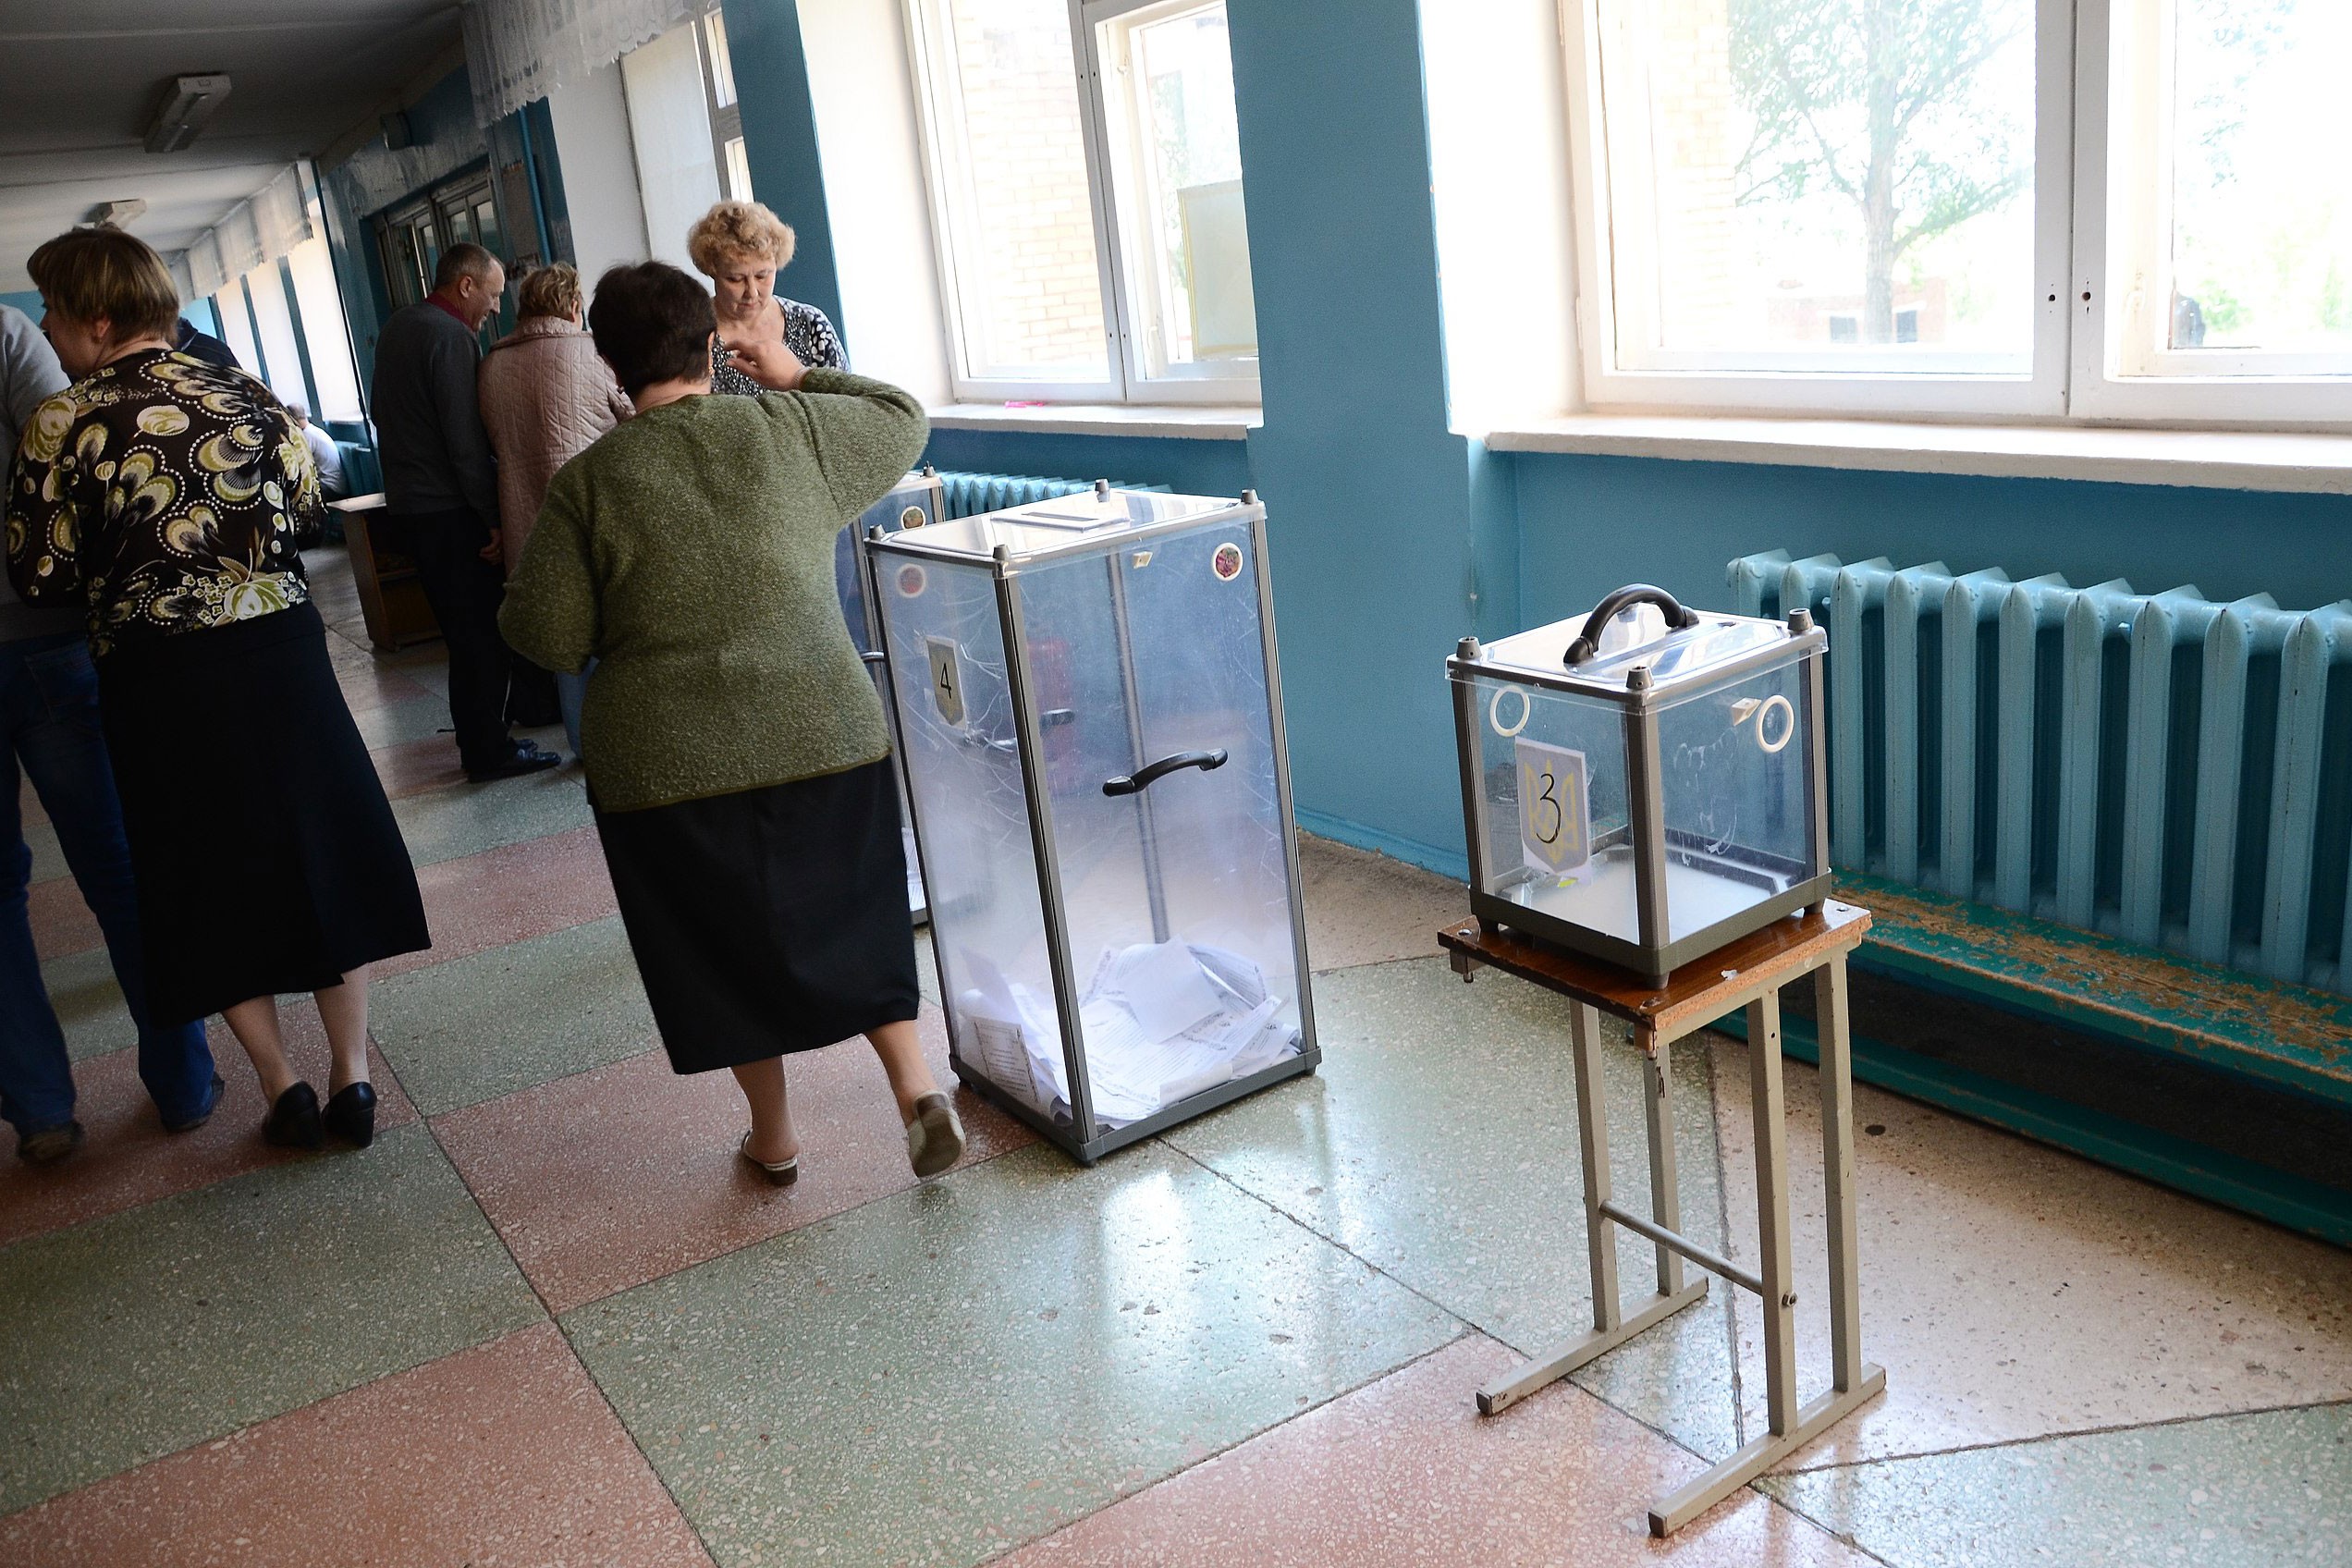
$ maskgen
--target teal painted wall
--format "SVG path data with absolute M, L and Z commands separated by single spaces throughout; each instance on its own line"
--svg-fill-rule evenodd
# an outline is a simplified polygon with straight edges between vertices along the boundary
M 836 261 L 825 194 L 806 58 L 794 0 L 725 0 L 723 11 L 739 97 L 752 184 L 755 196 L 794 228 L 797 242 L 793 261 L 775 287 L 778 294 L 819 307 L 838 325 L 842 317 Z
M 381 324 L 392 309 L 369 220 L 373 215 L 449 176 L 489 158 L 488 135 L 474 124 L 470 78 L 461 67 L 439 81 L 408 110 L 412 145 L 394 151 L 380 134 L 323 176 L 322 186 L 337 277 L 350 322 L 362 388 L 373 379 L 374 349 Z
M 18 292 L 0 292 L 0 303 L 15 307 L 37 322 L 43 318 L 45 311 L 42 297 L 36 289 Z M 218 320 L 208 299 L 183 302 L 183 315 L 207 334 L 217 336 L 219 331 Z
M 1264 425 L 1246 443 L 936 431 L 927 459 L 946 468 L 1131 479 L 1203 494 L 1258 489 L 1268 507 L 1297 801 L 1311 828 L 1455 874 L 1462 868 L 1458 795 L 1442 661 L 1456 639 L 1578 614 L 1623 581 L 1652 579 L 1704 605 L 1724 605 L 1723 565 L 1734 555 L 1772 548 L 2064 574 L 2080 582 L 2125 575 L 2145 590 L 2192 582 L 2218 598 L 2265 590 L 2297 606 L 2352 592 L 2352 499 L 1652 460 L 1499 455 L 1450 432 L 1416 0 L 1231 0 L 1235 81 L 1263 355 Z M 791 0 L 726 0 L 755 189 L 798 229 L 801 248 L 782 288 L 839 316 L 837 275 L 799 25 Z M 386 202 L 423 181 L 371 178 Z
M 1106 439 L 1088 435 L 934 430 L 924 461 L 943 469 L 1165 484 L 1176 493 L 1234 496 L 1254 486 L 1247 446 L 1242 441 L 1154 438 Z
M 1625 580 L 1647 578 L 1709 606 L 1729 607 L 1723 566 L 1734 556 L 1780 546 L 1797 556 L 1827 551 L 1853 560 L 1884 553 L 1901 566 L 1942 559 L 1956 572 L 1998 566 L 2018 579 L 2056 571 L 2080 585 L 2125 576 L 2144 592 L 2193 583 L 2216 600 L 2268 591 L 2287 607 L 2308 607 L 2352 594 L 2352 498 L 2055 481 L 1888 473 L 1627 459 L 1521 456 L 1515 459 L 1527 619 L 1552 620 L 1577 612 Z

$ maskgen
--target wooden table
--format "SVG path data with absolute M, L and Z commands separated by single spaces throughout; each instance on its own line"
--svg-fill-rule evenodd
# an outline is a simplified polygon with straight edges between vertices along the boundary
M 1684 1259 L 1758 1294 L 1763 1305 L 1768 1432 L 1653 1505 L 1648 1521 L 1654 1537 L 1669 1534 L 1807 1442 L 1883 1390 L 1884 1370 L 1862 1359 L 1858 1304 L 1846 961 L 1870 925 L 1867 910 L 1827 900 L 1677 971 L 1664 985 L 1508 931 L 1485 931 L 1474 921 L 1441 929 L 1438 938 L 1466 982 L 1482 964 L 1511 974 L 1573 999 L 1572 1038 L 1594 1312 L 1594 1329 L 1478 1391 L 1478 1409 L 1491 1416 L 1704 1297 L 1708 1280 L 1684 1280 Z M 1752 1272 L 1681 1235 L 1670 1064 L 1671 1044 L 1744 1007 L 1747 1014 L 1761 1269 Z M 1809 974 L 1816 985 L 1828 1237 L 1832 1375 L 1831 1389 L 1800 1409 L 1797 1403 L 1790 1205 L 1782 1073 L 1781 987 Z M 1614 1203 L 1599 1040 L 1601 1012 L 1631 1023 L 1644 1058 L 1651 1202 L 1647 1219 Z M 1628 1317 L 1618 1285 L 1616 1231 L 1620 1225 L 1652 1241 L 1657 1252 L 1657 1292 Z
M 375 493 L 327 503 L 340 516 L 365 627 L 373 646 L 386 653 L 440 636 L 439 628 L 425 596 L 412 560 L 384 546 L 382 525 L 388 515 L 384 494 Z

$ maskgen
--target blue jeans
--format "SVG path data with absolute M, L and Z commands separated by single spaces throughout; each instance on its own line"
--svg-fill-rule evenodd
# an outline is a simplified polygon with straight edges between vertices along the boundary
M 19 766 L 39 795 L 84 899 L 97 918 L 138 1032 L 140 1075 L 166 1123 L 178 1124 L 206 1110 L 214 1066 L 202 1021 L 162 1031 L 148 1026 L 143 1005 L 142 960 L 134 880 L 100 717 L 97 679 L 83 635 L 76 632 L 0 643 L 0 1114 L 24 1136 L 70 1121 L 76 1097 L 65 1039 L 43 983 L 27 911 L 32 856 L 21 831 Z
M 580 724 L 587 682 L 597 662 L 592 658 L 579 674 L 556 673 L 554 679 L 561 717 L 573 759 L 577 763 L 581 754 Z

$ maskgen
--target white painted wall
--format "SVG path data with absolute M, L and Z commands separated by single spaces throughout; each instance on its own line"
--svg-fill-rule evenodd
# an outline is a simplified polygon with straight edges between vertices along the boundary
M 638 186 L 621 72 L 617 63 L 605 66 L 551 93 L 549 101 L 578 267 L 588 288 L 610 266 L 647 260 L 646 223 Z
M 1477 6 L 1423 5 L 1423 45 L 1451 415 L 1453 429 L 1473 432 L 1560 414 L 1578 406 L 1569 148 L 1557 0 L 1484 0 Z
M 722 198 L 693 26 L 691 22 L 622 56 L 619 68 L 626 91 L 645 232 L 652 257 L 693 271 L 686 245 L 686 231 Z
M 846 348 L 856 371 L 897 383 L 935 407 L 952 401 L 945 322 L 900 0 L 799 0 L 800 23 L 808 61 L 831 234 L 836 252 Z

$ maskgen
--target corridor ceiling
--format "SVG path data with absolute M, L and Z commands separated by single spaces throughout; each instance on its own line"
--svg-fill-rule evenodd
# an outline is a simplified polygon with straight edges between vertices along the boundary
M 448 0 L 0 0 L 0 292 L 31 288 L 23 261 L 36 244 L 84 219 L 102 202 L 138 198 L 149 206 L 127 227 L 165 253 L 178 251 L 295 158 L 316 154 L 383 105 L 459 39 L 459 6 Z M 219 114 L 190 147 L 177 153 L 149 154 L 141 143 L 165 84 L 175 75 L 228 73 L 234 87 Z

